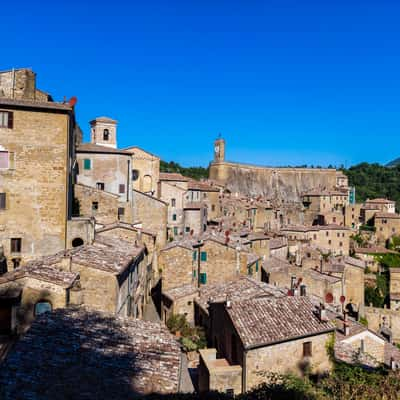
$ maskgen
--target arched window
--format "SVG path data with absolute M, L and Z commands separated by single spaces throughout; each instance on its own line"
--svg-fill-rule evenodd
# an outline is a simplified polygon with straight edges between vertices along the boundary
M 40 301 L 35 304 L 34 313 L 34 315 L 37 316 L 46 312 L 48 312 L 52 311 L 52 306 L 50 302 L 46 301 Z
M 108 129 L 104 129 L 103 132 L 103 140 L 108 141 L 109 139 L 109 134 L 110 136 L 109 131 Z
M 84 243 L 83 239 L 82 239 L 78 237 L 72 240 L 72 247 L 78 247 L 84 244 Z

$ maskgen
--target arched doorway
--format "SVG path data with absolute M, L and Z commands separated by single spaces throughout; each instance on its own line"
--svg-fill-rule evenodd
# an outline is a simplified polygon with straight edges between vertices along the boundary
M 83 245 L 84 243 L 83 239 L 82 239 L 78 237 L 72 240 L 72 247 L 78 247 Z

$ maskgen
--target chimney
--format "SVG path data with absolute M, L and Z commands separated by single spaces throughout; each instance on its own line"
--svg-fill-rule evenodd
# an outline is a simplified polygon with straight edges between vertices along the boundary
M 325 305 L 322 303 L 320 303 L 319 310 L 319 318 L 321 322 L 328 322 L 329 320 L 327 316 L 326 309 L 325 310 Z

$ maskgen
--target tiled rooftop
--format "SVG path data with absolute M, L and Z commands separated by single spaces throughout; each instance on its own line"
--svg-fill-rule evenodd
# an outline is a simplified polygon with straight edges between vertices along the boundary
M 91 143 L 83 143 L 78 146 L 77 147 L 76 152 L 79 153 L 100 153 L 113 154 L 117 154 L 131 156 L 131 154 L 125 150 L 112 148 L 107 146 L 98 145 Z
M 278 287 L 261 282 L 247 276 L 241 276 L 234 280 L 218 284 L 203 286 L 200 289 L 200 298 L 196 301 L 203 310 L 207 313 L 208 303 L 209 301 L 216 302 L 220 302 L 228 300 L 235 301 L 255 298 L 256 297 L 281 297 L 286 296 L 287 291 Z
M 245 348 L 257 347 L 306 336 L 311 336 L 334 330 L 334 325 L 330 322 L 321 322 L 315 311 L 315 307 L 307 297 L 283 297 L 278 299 L 264 298 L 259 298 L 231 303 L 231 307 L 226 309 L 238 333 Z
M 181 361 L 180 347 L 172 335 L 161 324 L 146 322 L 135 319 L 122 319 L 103 313 L 80 309 L 61 309 L 39 316 L 25 335 L 14 347 L 8 355 L 0 371 L 0 396 L 3 400 L 26 399 L 52 400 L 57 399 L 80 399 L 84 400 L 103 399 L 129 399 L 136 395 L 150 392 L 159 393 L 178 392 Z
M 378 212 L 375 214 L 375 218 L 395 219 L 400 219 L 400 214 L 396 213 L 386 213 Z
M 162 181 L 176 181 L 189 182 L 190 179 L 178 173 L 160 173 L 159 176 L 159 180 Z

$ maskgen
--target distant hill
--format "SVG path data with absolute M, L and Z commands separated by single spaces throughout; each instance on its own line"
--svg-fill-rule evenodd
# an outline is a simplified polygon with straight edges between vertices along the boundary
M 200 167 L 184 167 L 174 161 L 166 162 L 162 160 L 160 162 L 160 172 L 171 172 L 169 173 L 178 172 L 184 176 L 199 180 L 203 178 L 205 179 L 208 178 L 209 170 L 208 168 Z
M 390 168 L 392 167 L 396 167 L 394 166 L 400 165 L 400 157 L 398 158 L 397 158 L 394 160 L 393 160 L 385 165 L 385 166 Z

